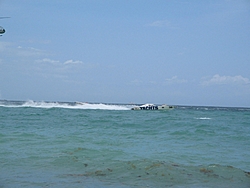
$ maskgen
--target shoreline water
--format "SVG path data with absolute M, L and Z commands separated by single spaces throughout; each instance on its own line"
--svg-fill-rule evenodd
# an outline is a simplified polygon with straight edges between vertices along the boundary
M 250 187 L 250 160 L 249 141 L 250 129 L 249 125 L 250 119 L 249 109 L 236 108 L 178 107 L 173 110 L 162 112 L 158 111 L 154 112 L 150 111 L 137 112 L 130 110 L 120 110 L 129 109 L 129 105 L 90 104 L 86 110 L 76 104 L 69 105 L 69 103 L 24 101 L 19 102 L 0 101 L 0 145 L 2 149 L 0 153 L 0 187 L 16 187 L 20 186 L 31 187 L 143 187 L 243 187 Z

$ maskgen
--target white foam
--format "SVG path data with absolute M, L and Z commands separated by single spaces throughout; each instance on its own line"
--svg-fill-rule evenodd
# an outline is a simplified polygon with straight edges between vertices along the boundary
M 82 104 L 77 104 L 73 107 L 75 108 L 84 109 L 94 109 L 109 110 L 130 110 L 130 108 L 126 106 L 119 105 L 115 105 L 101 104 L 103 103 L 96 104 L 84 103 Z
M 208 120 L 212 118 L 205 117 L 201 117 L 199 118 L 194 118 L 197 119 L 204 120 Z
M 30 100 L 31 101 L 27 101 L 21 105 L 12 105 L 8 107 L 25 107 L 44 108 L 58 108 L 77 109 L 92 109 L 109 110 L 128 110 L 132 109 L 125 105 L 113 105 L 98 103 L 100 104 L 84 103 L 79 102 L 75 103 L 68 103 L 50 102 L 37 102 Z

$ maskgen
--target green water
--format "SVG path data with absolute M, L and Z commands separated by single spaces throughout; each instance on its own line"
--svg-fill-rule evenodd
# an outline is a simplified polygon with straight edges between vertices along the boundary
M 27 107 L 26 102 L 13 102 L 5 101 L 0 104 L 0 187 L 250 187 L 250 109 L 230 108 L 186 107 L 177 107 L 173 110 L 167 111 L 131 111 L 128 106 L 108 105 L 94 104 L 97 109 L 91 107 L 83 109 L 72 104 L 44 103 L 33 103 Z

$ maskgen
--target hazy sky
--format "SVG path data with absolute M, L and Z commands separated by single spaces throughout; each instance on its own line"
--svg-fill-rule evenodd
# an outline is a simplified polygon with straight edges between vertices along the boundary
M 0 19 L 0 25 L 6 29 L 6 33 L 0 38 L 0 99 L 17 100 L 106 102 L 129 103 L 165 103 L 175 105 L 205 105 L 228 106 L 241 106 L 250 107 L 250 0 L 177 0 L 36 0 L 0 0 L 0 16 L 8 16 L 12 18 Z

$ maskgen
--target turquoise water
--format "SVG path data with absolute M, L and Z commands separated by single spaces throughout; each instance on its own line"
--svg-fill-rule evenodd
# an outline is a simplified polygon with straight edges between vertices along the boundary
M 133 111 L 129 109 L 134 105 L 87 104 L 81 105 L 74 103 L 40 102 L 29 101 L 25 102 L 9 101 L 0 101 L 0 187 L 61 187 L 127 187 L 250 187 L 250 109 L 246 108 L 189 107 L 177 106 L 174 110 L 164 111 Z

